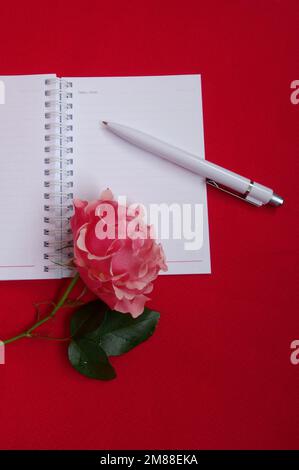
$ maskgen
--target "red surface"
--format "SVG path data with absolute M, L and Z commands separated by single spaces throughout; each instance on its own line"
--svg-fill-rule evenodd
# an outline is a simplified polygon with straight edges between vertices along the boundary
M 151 305 L 163 314 L 159 329 L 152 339 L 127 355 L 113 361 L 118 371 L 118 379 L 106 384 L 81 377 L 68 363 L 65 344 L 39 340 L 24 340 L 7 347 L 7 364 L 0 367 L 0 448 L 47 449 L 218 448 L 299 448 L 299 367 L 290 363 L 290 342 L 299 338 L 297 221 L 298 193 L 298 143 L 299 106 L 290 103 L 290 82 L 298 78 L 298 43 L 299 9 L 298 1 L 265 0 L 223 1 L 121 1 L 78 2 L 18 3 L 2 2 L 0 8 L 0 74 L 55 72 L 60 75 L 81 75 L 85 76 L 202 73 L 206 153 L 208 159 L 238 171 L 274 188 L 286 198 L 285 206 L 276 210 L 266 208 L 258 209 L 210 190 L 209 199 L 212 275 L 161 277 L 156 284 Z M 0 282 L 0 312 L 1 338 L 8 337 L 31 323 L 33 316 L 32 302 L 53 298 L 63 282 Z

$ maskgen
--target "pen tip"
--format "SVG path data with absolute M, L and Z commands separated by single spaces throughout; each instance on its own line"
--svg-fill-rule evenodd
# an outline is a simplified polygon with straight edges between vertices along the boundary
M 108 122 L 106 121 L 102 121 L 102 124 L 107 125 L 108 125 Z

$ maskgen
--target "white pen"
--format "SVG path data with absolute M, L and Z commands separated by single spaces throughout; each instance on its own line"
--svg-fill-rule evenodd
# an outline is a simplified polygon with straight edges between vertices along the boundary
M 138 130 L 119 124 L 113 122 L 101 121 L 108 130 L 119 137 L 140 148 L 169 161 L 203 177 L 206 178 L 207 183 L 223 191 L 246 201 L 254 205 L 259 206 L 267 204 L 274 206 L 279 206 L 283 204 L 283 198 L 273 192 L 273 190 L 265 186 L 255 182 L 248 178 L 244 177 L 176 147 Z

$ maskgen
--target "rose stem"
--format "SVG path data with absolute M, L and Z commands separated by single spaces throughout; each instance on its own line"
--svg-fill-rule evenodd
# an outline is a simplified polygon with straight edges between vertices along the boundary
M 34 325 L 24 332 L 19 334 L 4 341 L 3 342 L 4 344 L 8 344 L 18 340 L 25 337 L 32 337 L 31 333 L 37 328 L 40 326 L 53 318 L 59 309 L 63 307 L 69 295 L 77 282 L 79 278 L 79 274 L 77 273 L 72 279 L 65 291 L 49 315 L 35 323 Z

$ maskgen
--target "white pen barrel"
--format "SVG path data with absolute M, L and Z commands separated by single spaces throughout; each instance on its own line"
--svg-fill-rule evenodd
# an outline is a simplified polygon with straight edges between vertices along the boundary
M 132 144 L 178 165 L 207 179 L 212 180 L 237 192 L 242 195 L 246 195 L 247 200 L 257 205 L 267 204 L 273 196 L 273 190 L 257 183 L 253 182 L 249 179 L 189 153 L 142 132 L 120 124 L 110 123 L 106 126 L 109 130 Z

